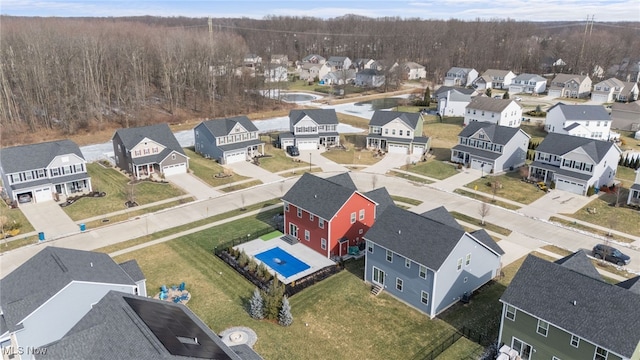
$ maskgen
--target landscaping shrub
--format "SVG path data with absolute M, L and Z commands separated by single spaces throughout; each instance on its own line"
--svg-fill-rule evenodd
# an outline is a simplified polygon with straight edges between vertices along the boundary
M 282 305 L 282 300 L 284 296 L 285 286 L 276 278 L 274 278 L 271 284 L 266 292 L 262 294 L 264 301 L 264 314 L 266 319 L 273 320 L 277 320 L 279 315 L 280 309 Z
M 264 318 L 264 301 L 261 294 L 260 290 L 256 287 L 253 294 L 252 298 L 250 300 L 250 307 L 249 312 L 251 317 L 259 320 Z
M 291 325 L 293 321 L 293 317 L 291 313 L 291 308 L 287 297 L 285 295 L 282 300 L 282 305 L 281 309 L 279 313 L 278 321 L 280 325 L 285 326 L 289 326 Z
M 247 254 L 246 254 L 244 250 L 242 250 L 237 258 L 238 263 L 240 267 L 244 268 L 249 262 L 249 258 Z
M 591 196 L 595 193 L 595 189 L 593 185 L 589 187 L 587 191 L 587 196 Z

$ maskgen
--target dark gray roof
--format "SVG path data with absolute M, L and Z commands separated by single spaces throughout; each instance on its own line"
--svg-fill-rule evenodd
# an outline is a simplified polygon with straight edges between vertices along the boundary
M 238 355 L 241 359 L 246 360 L 263 360 L 263 358 L 258 354 L 250 347 L 246 344 L 242 344 L 238 345 L 234 345 L 229 348 Z
M 326 178 L 325 179 L 334 183 L 353 190 L 357 190 L 357 188 L 355 184 L 347 171 L 339 174 Z
M 638 183 L 634 184 L 630 187 L 630 189 L 639 190 L 640 190 L 640 184 L 636 184 Z
M 500 255 L 504 255 L 505 253 L 504 251 L 488 233 L 485 229 L 479 229 L 469 234 L 471 235 L 483 244 L 495 252 Z
M 549 170 L 559 175 L 573 178 L 585 182 L 591 179 L 591 175 L 576 171 L 574 171 L 571 169 L 561 168 L 557 166 L 542 162 L 538 161 L 535 161 L 530 164 L 531 167 L 535 167 Z
M 136 282 L 139 281 L 147 279 L 135 259 L 133 259 L 119 264 L 120 267 L 128 274 L 130 278 Z
M 176 151 L 184 155 L 185 154 L 182 148 L 166 123 L 133 128 L 128 128 L 118 129 L 114 135 L 114 136 L 119 136 L 126 149 L 130 150 L 138 144 L 145 138 L 155 141 L 169 149 Z M 163 156 L 160 160 L 164 159 Z
M 578 124 L 580 123 L 575 122 L 573 123 L 572 123 L 568 126 L 563 129 L 566 131 L 570 131 L 582 125 Z
M 637 294 L 640 295 L 640 276 L 636 276 L 632 278 L 618 283 L 617 286 L 619 286 Z
M 566 120 L 594 120 L 607 121 L 612 120 L 607 110 L 601 105 L 568 105 L 560 102 L 555 105 L 549 108 L 548 113 L 552 111 L 557 108 L 563 115 Z
M 447 210 L 444 206 L 441 206 L 428 211 L 421 214 L 422 216 L 436 221 L 449 226 L 460 230 L 464 230 L 463 228 Z
M 250 146 L 262 144 L 262 143 L 263 142 L 258 139 L 254 139 L 246 141 L 237 143 L 236 143 L 221 145 L 217 146 L 224 151 L 230 151 L 238 149 L 238 150 L 242 150 L 246 149 Z
M 502 153 L 495 152 L 481 149 L 464 145 L 457 144 L 451 149 L 466 152 L 467 152 L 475 156 L 490 160 L 495 160 L 502 156 Z
M 48 359 L 109 359 L 113 358 L 149 360 L 158 359 L 192 359 L 196 358 L 221 359 L 243 359 L 223 343 L 221 339 L 184 305 L 126 294 L 110 290 L 62 339 L 47 345 L 47 353 L 37 358 Z M 153 313 L 159 321 L 167 322 L 167 338 L 160 339 L 149 325 L 145 317 L 146 313 Z M 192 346 L 183 344 L 177 336 L 189 336 L 190 333 L 197 333 L 199 346 L 194 350 Z M 174 354 L 176 347 L 184 353 L 194 352 L 191 356 Z M 173 318 L 165 315 L 179 315 L 179 324 Z
M 91 177 L 85 172 L 78 173 L 72 174 L 51 178 L 46 178 L 20 183 L 9 185 L 13 189 L 23 189 L 27 188 L 36 187 L 45 184 L 55 184 L 53 185 L 61 184 L 73 181 L 76 181 L 84 179 L 88 179 Z
M 429 142 L 429 138 L 428 137 L 420 136 L 416 136 L 415 138 L 414 136 L 413 143 L 416 144 L 420 144 L 425 145 Z
M 441 86 L 434 92 L 434 96 L 437 97 L 451 90 L 452 91 L 458 92 L 462 94 L 469 95 L 473 94 L 476 90 L 472 89 L 461 87 Z
M 562 156 L 576 149 L 581 148 L 598 164 L 606 154 L 614 145 L 612 142 L 591 139 L 563 134 L 553 133 L 549 133 L 536 149 L 536 151 L 555 155 Z
M 563 266 L 564 267 L 598 280 L 603 280 L 600 274 L 595 268 L 584 250 L 579 250 L 579 251 L 564 257 L 555 261 L 555 263 Z
M 451 73 L 458 74 L 467 74 L 473 69 L 469 68 L 453 67 L 447 71 L 447 74 Z
M 518 75 L 513 79 L 514 84 L 516 80 L 521 81 L 526 81 L 535 80 L 536 82 L 541 81 L 546 81 L 546 79 L 540 75 L 534 74 L 523 73 Z
M 306 116 L 310 117 L 314 121 L 318 124 L 327 125 L 335 124 L 336 126 L 338 123 L 338 119 L 336 114 L 335 109 L 295 109 L 291 110 L 289 116 L 290 124 L 296 125 L 300 120 Z
M 518 102 L 512 99 L 497 99 L 484 96 L 478 96 L 473 98 L 470 103 L 465 107 L 468 109 L 473 109 L 500 113 L 506 109 L 510 104 L 515 103 L 519 108 L 523 108 Z
M 600 281 L 564 266 L 541 259 L 532 255 L 528 255 L 510 284 L 501 297 L 502 301 L 599 346 L 628 358 L 632 356 L 640 340 L 640 295 L 619 286 Z
M 283 197 L 283 201 L 288 202 L 309 212 L 314 214 L 327 221 L 331 220 L 338 211 L 356 191 L 352 189 L 308 173 L 302 174 L 302 176 Z
M 394 200 L 393 200 L 385 187 L 381 187 L 370 191 L 363 194 L 363 195 L 377 203 L 376 210 L 376 218 L 378 218 L 384 211 L 387 207 L 391 206 L 395 206 Z
M 422 121 L 420 113 L 412 113 L 392 111 L 386 111 L 376 110 L 373 115 L 368 125 L 379 126 L 383 126 L 388 123 L 396 119 L 399 119 L 412 129 L 417 129 L 418 121 Z
M 77 144 L 69 140 L 61 140 L 35 144 L 10 147 L 1 149 L 0 154 L 0 166 L 6 175 L 7 174 L 35 169 L 42 169 L 49 165 L 56 156 L 74 154 L 83 159 L 85 159 Z
M 61 248 L 53 247 L 46 247 L 1 280 L 0 281 L 0 306 L 3 310 L 9 329 L 15 331 L 19 322 L 72 281 L 98 282 L 102 283 L 136 285 L 132 278 L 106 254 L 102 253 Z
M 384 75 L 384 72 L 380 71 L 376 69 L 364 69 L 356 73 L 358 75 L 377 76 Z
M 518 128 L 508 127 L 480 121 L 474 121 L 467 124 L 457 136 L 467 138 L 472 136 L 482 129 L 492 143 L 504 145 L 508 143 L 520 130 L 527 136 L 530 136 Z
M 214 137 L 217 137 L 229 135 L 235 126 L 239 124 L 246 129 L 247 132 L 253 132 L 258 131 L 257 127 L 245 116 L 230 117 L 232 118 L 215 119 L 204 121 L 200 124 L 204 125 L 204 128 L 208 129 Z

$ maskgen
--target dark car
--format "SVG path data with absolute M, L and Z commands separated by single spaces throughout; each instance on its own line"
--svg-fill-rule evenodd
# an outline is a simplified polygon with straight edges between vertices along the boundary
M 299 156 L 300 154 L 298 148 L 295 146 L 294 146 L 291 145 L 286 147 L 286 152 L 291 156 Z
M 620 266 L 627 265 L 630 263 L 630 256 L 624 254 L 617 249 L 613 247 L 607 245 L 601 244 L 597 244 L 593 249 L 593 256 L 598 259 L 603 259 L 610 262 L 614 263 Z

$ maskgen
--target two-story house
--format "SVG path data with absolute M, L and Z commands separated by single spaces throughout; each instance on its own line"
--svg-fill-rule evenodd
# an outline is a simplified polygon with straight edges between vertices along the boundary
M 351 59 L 347 57 L 343 56 L 332 56 L 327 59 L 327 60 L 325 64 L 328 64 L 332 69 L 333 70 L 345 70 L 350 68 L 352 63 Z
M 0 345 L 3 349 L 9 347 L 40 347 L 60 339 L 101 299 L 111 290 L 147 297 L 145 278 L 135 260 L 118 265 L 108 254 L 53 247 L 46 247 L 38 253 L 0 280 L 0 319 L 2 324 L 0 338 Z
M 146 178 L 155 173 L 167 176 L 186 173 L 188 169 L 188 158 L 167 124 L 163 123 L 155 125 L 117 130 L 112 138 L 116 165 L 121 169 L 127 172 L 137 179 Z
M 474 80 L 478 77 L 478 73 L 476 69 L 468 68 L 453 67 L 448 70 L 445 76 L 443 86 L 461 86 L 463 87 L 470 86 Z
M 636 277 L 616 284 L 605 282 L 582 250 L 552 263 L 529 254 L 500 299 L 502 311 L 498 343 L 507 347 L 506 352 L 512 352 L 522 360 L 545 359 L 577 359 L 610 360 L 637 359 L 640 355 L 640 278 Z
M 635 171 L 636 175 L 634 183 L 635 184 L 632 184 L 629 190 L 629 196 L 628 194 L 627 204 L 630 205 L 640 206 L 640 169 L 639 169 Z
M 550 108 L 547 112 L 547 117 L 545 123 L 545 131 L 550 132 L 602 140 L 609 140 L 612 121 L 610 115 L 602 105 L 568 105 L 560 102 Z
M 298 72 L 300 79 L 305 80 L 310 82 L 315 80 L 316 78 L 320 79 L 320 70 L 322 66 L 321 64 L 313 63 L 302 63 L 298 68 Z
M 306 172 L 282 198 L 284 205 L 284 227 L 286 238 L 293 243 L 298 242 L 307 246 L 326 257 L 331 259 L 347 255 L 349 246 L 356 246 L 364 241 L 363 236 L 374 223 L 376 216 L 378 203 L 364 193 L 359 192 L 347 172 L 324 179 Z
M 40 202 L 53 200 L 55 196 L 67 196 L 92 191 L 91 180 L 86 167 L 87 163 L 78 145 L 69 140 L 61 140 L 49 142 L 5 148 L 0 151 L 0 172 L 4 189 L 9 199 L 18 202 Z
M 548 183 L 555 182 L 555 188 L 585 196 L 589 187 L 599 188 L 603 185 L 610 186 L 614 180 L 621 151 L 618 146 L 611 142 L 591 139 L 556 133 L 549 133 L 535 150 L 534 160 L 529 166 L 529 177 Z
M 472 122 L 463 129 L 458 135 L 458 144 L 453 147 L 451 151 L 451 162 L 467 165 L 474 169 L 485 171 L 486 173 L 512 170 L 525 164 L 525 162 L 530 136 L 525 132 L 518 128 L 509 127 L 483 122 Z
M 310 54 L 306 56 L 300 61 L 304 64 L 305 63 L 309 63 L 322 65 L 326 62 L 326 58 L 320 55 L 316 54 Z
M 412 113 L 392 111 L 384 111 L 376 110 L 369 123 L 369 133 L 366 140 L 367 148 L 380 150 L 391 153 L 410 154 L 421 155 L 429 151 L 430 143 L 430 139 L 426 137 L 422 136 L 423 128 L 423 120 L 420 113 Z
M 264 67 L 264 74 L 265 82 L 269 83 L 278 82 L 288 82 L 288 72 L 286 66 L 280 65 L 270 63 Z
M 273 54 L 272 56 L 271 54 L 270 62 L 271 64 L 282 65 L 285 67 L 287 67 L 289 62 L 288 57 L 287 55 L 283 54 Z
M 417 214 L 394 206 L 390 206 L 378 216 L 375 223 L 365 235 L 366 245 L 364 281 L 374 285 L 374 293 L 383 290 L 399 300 L 433 318 L 460 300 L 466 294 L 470 294 L 500 273 L 502 250 L 484 229 L 470 233 L 465 231 L 447 211 L 443 206 L 422 214 Z
M 493 89 L 508 89 L 516 75 L 512 72 L 508 70 L 504 70 L 488 69 L 482 75 L 478 77 L 472 82 L 472 86 L 478 90 Z
M 601 104 L 604 103 L 609 103 L 614 101 L 623 102 L 628 102 L 637 100 L 639 91 L 637 83 L 625 82 L 615 78 L 610 78 L 594 85 L 591 97 L 592 102 Z
M 465 113 L 466 107 L 477 94 L 476 90 L 470 88 L 442 86 L 435 91 L 433 96 L 437 103 L 437 112 L 441 117 L 448 116 L 452 117 L 455 116 L 462 117 Z
M 292 145 L 297 146 L 299 150 L 309 150 L 318 149 L 322 146 L 327 147 L 340 145 L 340 138 L 337 131 L 338 121 L 337 115 L 334 109 L 295 109 L 290 111 L 289 117 L 290 133 L 281 133 L 279 137 L 282 149 Z
M 530 94 L 543 94 L 546 90 L 547 80 L 543 77 L 539 75 L 533 74 L 524 73 L 516 76 L 512 81 L 508 88 L 511 94 L 523 93 Z
M 243 64 L 246 68 L 247 67 L 255 68 L 261 65 L 262 65 L 262 57 L 256 54 L 252 53 L 250 53 L 245 56 L 243 60 Z
M 612 123 L 611 127 L 615 129 L 630 131 L 640 131 L 640 100 L 629 103 L 614 103 L 611 108 L 611 115 Z
M 414 62 L 406 62 L 402 64 L 402 66 L 405 80 L 417 80 L 426 78 L 426 71 L 425 66 L 419 64 Z
M 208 120 L 202 122 L 194 128 L 195 146 L 195 151 L 206 158 L 211 158 L 222 164 L 228 164 L 252 159 L 253 157 L 264 154 L 264 144 L 260 140 L 257 127 L 245 116 L 238 116 L 230 118 Z
M 522 119 L 522 107 L 519 102 L 511 99 L 496 99 L 483 96 L 476 96 L 466 107 L 464 117 L 464 125 L 468 125 L 469 123 L 478 121 L 483 122 L 488 122 L 502 126 L 519 127 Z
M 381 71 L 374 69 L 365 69 L 357 72 L 355 79 L 355 86 L 366 87 L 370 87 L 377 88 L 385 84 L 385 74 Z
M 586 75 L 562 74 L 558 74 L 551 82 L 548 92 L 548 96 L 555 98 L 565 97 L 568 98 L 588 98 L 591 92 L 592 80 Z

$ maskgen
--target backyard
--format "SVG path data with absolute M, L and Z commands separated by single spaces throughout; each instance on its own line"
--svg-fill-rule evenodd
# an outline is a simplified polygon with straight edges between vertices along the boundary
M 194 175 L 213 187 L 217 187 L 243 180 L 248 180 L 248 178 L 234 173 L 226 169 L 215 161 L 210 159 L 207 159 L 198 154 L 191 148 L 184 148 L 185 153 L 189 158 L 189 166 Z
M 432 115 L 424 115 L 423 131 L 431 140 L 431 150 L 434 155 L 436 160 L 447 161 L 451 159 L 451 148 L 458 143 L 458 135 L 463 128 L 463 117 L 446 117 L 440 122 L 437 117 Z
M 521 181 L 521 174 L 517 171 L 495 176 L 486 176 L 465 185 L 465 187 L 486 193 L 493 197 L 494 193 L 494 189 L 493 185 L 496 181 L 499 185 L 495 191 L 495 196 L 518 202 L 522 204 L 529 204 L 542 197 L 546 193 L 533 184 L 526 183 Z

